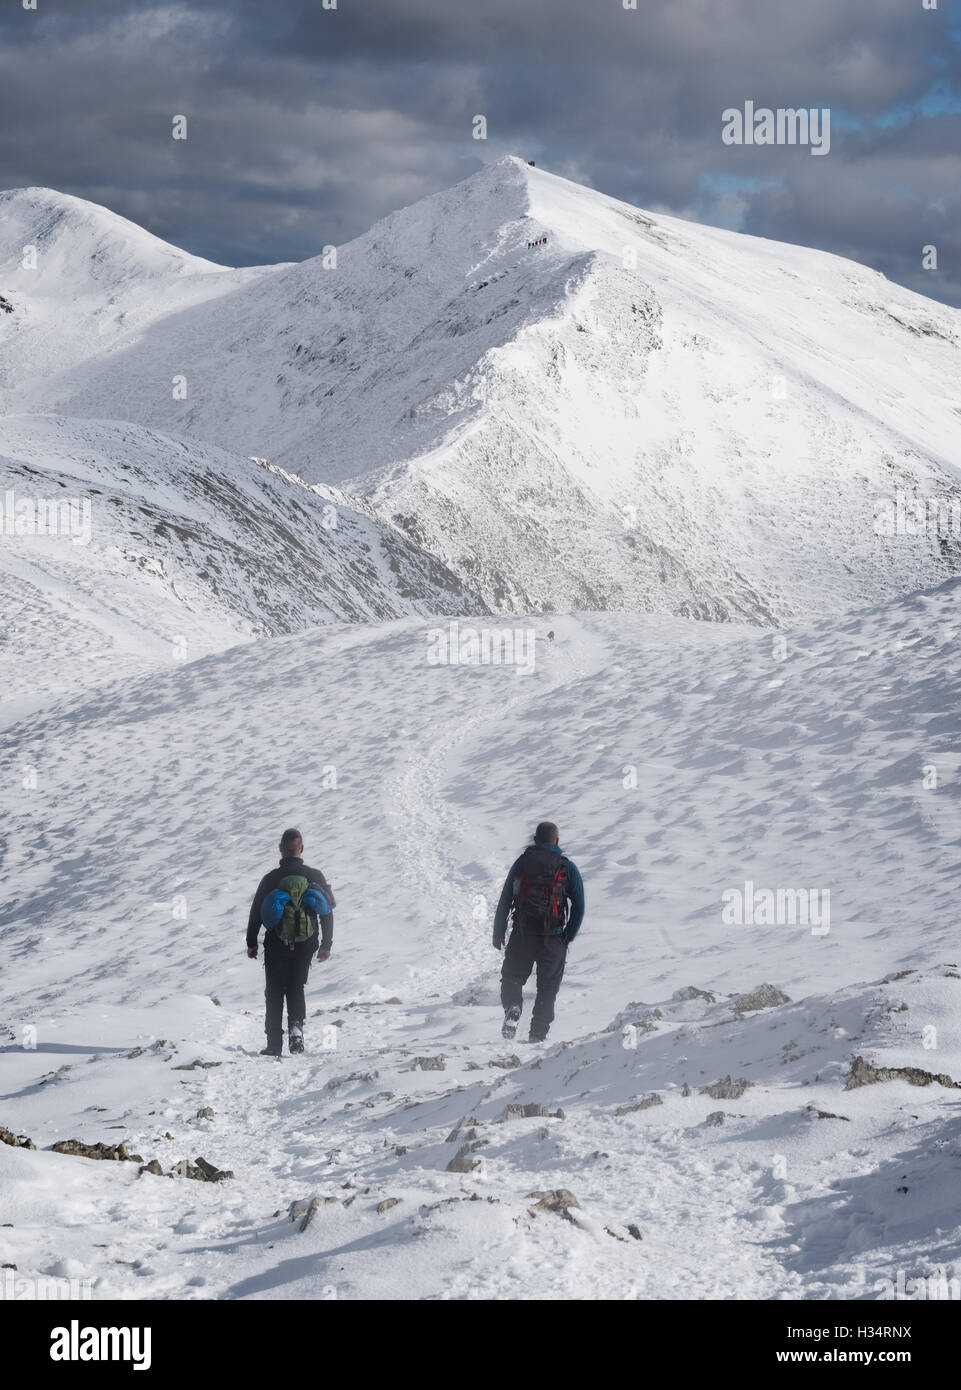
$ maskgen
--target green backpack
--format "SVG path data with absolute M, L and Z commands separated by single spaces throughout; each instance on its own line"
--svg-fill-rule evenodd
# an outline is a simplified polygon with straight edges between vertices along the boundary
M 299 875 L 289 875 L 281 879 L 277 887 L 280 892 L 289 895 L 289 900 L 284 906 L 282 915 L 275 929 L 278 936 L 286 947 L 308 940 L 314 933 L 314 927 L 309 913 L 302 903 L 303 896 L 310 885 L 306 877 Z

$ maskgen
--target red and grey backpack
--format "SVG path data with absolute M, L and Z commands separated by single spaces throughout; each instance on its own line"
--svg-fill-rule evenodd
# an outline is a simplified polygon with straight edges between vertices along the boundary
M 514 901 L 514 924 L 540 931 L 546 936 L 561 930 L 566 926 L 568 908 L 566 863 L 556 850 L 534 845 L 525 850 L 518 863 Z

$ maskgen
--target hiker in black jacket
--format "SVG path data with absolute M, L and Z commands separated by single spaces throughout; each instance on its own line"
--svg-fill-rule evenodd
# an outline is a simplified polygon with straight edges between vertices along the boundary
M 328 960 L 331 953 L 333 929 L 333 911 L 320 915 L 305 908 L 309 929 L 307 938 L 286 946 L 275 930 L 265 930 L 264 949 L 267 1046 L 261 1055 L 279 1057 L 282 1052 L 282 1030 L 284 1001 L 287 1005 L 288 1043 L 291 1053 L 304 1052 L 303 1031 L 306 1013 L 304 990 L 314 952 L 319 962 Z M 255 893 L 249 915 L 246 940 L 248 958 L 257 959 L 261 913 L 266 897 L 288 876 L 304 879 L 323 893 L 331 909 L 335 906 L 334 895 L 323 874 L 303 863 L 303 840 L 299 831 L 290 828 L 284 832 L 280 844 L 281 864 L 263 877 Z M 318 948 L 318 924 L 320 929 Z
M 536 827 L 534 841 L 513 864 L 507 876 L 495 914 L 492 945 L 499 950 L 503 947 L 509 919 L 512 924 L 501 973 L 501 1000 L 505 1013 L 501 1036 L 511 1040 L 515 1035 L 522 1010 L 524 986 L 536 965 L 536 995 L 531 1018 L 529 1042 L 543 1042 L 554 1019 L 554 1003 L 563 976 L 568 946 L 578 933 L 584 914 L 584 891 L 580 872 L 560 850 L 558 827 L 546 821 Z

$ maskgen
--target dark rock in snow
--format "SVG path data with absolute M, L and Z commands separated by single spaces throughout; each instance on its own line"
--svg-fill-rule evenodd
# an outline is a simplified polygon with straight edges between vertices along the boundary
M 771 1008 L 787 1003 L 792 1002 L 788 996 L 775 986 L 768 984 L 762 984 L 752 991 L 735 997 L 731 1004 L 735 1013 L 739 1014 Z
M 24 1135 L 15 1134 L 4 1126 L 0 1126 L 0 1142 L 9 1146 L 27 1149 L 34 1150 L 36 1146 L 31 1139 Z
M 81 1156 L 89 1159 L 115 1161 L 130 1161 L 142 1164 L 144 1160 L 140 1155 L 129 1153 L 124 1144 L 111 1145 L 100 1142 L 90 1145 L 74 1139 L 57 1142 L 51 1146 L 53 1152 L 71 1156 Z
M 701 1088 L 701 1093 L 709 1096 L 714 1099 L 727 1100 L 740 1098 L 748 1088 L 752 1087 L 754 1083 L 743 1077 L 734 1082 L 729 1074 L 711 1085 Z
M 432 1057 L 414 1057 L 410 1070 L 420 1070 L 424 1071 L 439 1070 L 446 1070 L 445 1056 L 442 1053 Z
M 545 1210 L 560 1213 L 565 1213 L 572 1208 L 580 1208 L 580 1204 L 574 1195 L 570 1190 L 562 1188 L 553 1190 L 539 1190 L 527 1194 L 528 1199 L 536 1201 L 535 1210 Z
M 446 1166 L 446 1171 L 461 1173 L 471 1172 L 480 1166 L 480 1160 L 468 1158 L 469 1145 L 464 1144 Z
M 616 1117 L 629 1113 L 654 1107 L 663 1104 L 663 1100 L 659 1093 L 655 1092 L 645 1098 L 638 1100 L 617 1108 L 615 1112 Z
M 954 1081 L 947 1073 L 936 1074 L 911 1066 L 902 1068 L 874 1067 L 858 1055 L 852 1061 L 850 1074 L 844 1089 L 850 1090 L 888 1080 L 904 1080 L 915 1086 L 926 1086 L 936 1082 L 947 1088 L 961 1088 L 961 1083 Z
M 538 1103 L 531 1103 L 523 1104 L 513 1103 L 508 1105 L 502 1117 L 502 1121 L 520 1118 L 548 1117 L 561 1119 L 565 1118 L 562 1110 L 551 1111 L 546 1105 Z

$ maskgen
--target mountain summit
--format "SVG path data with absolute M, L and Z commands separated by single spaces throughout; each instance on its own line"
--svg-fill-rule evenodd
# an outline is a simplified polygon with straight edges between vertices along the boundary
M 898 494 L 953 500 L 961 496 L 953 455 L 961 403 L 961 315 L 836 256 L 650 214 L 508 156 L 450 188 L 388 216 L 358 239 L 300 264 L 243 272 L 192 269 L 179 278 L 203 287 L 178 300 L 164 274 L 137 322 L 87 346 L 84 358 L 19 381 L 20 408 L 127 419 L 270 460 L 311 481 L 343 484 L 437 557 L 493 607 L 510 610 L 626 608 L 776 625 L 936 584 L 959 569 L 957 536 L 878 537 L 875 513 Z M 6 271 L 0 289 L 18 315 L 33 312 L 29 280 Z

